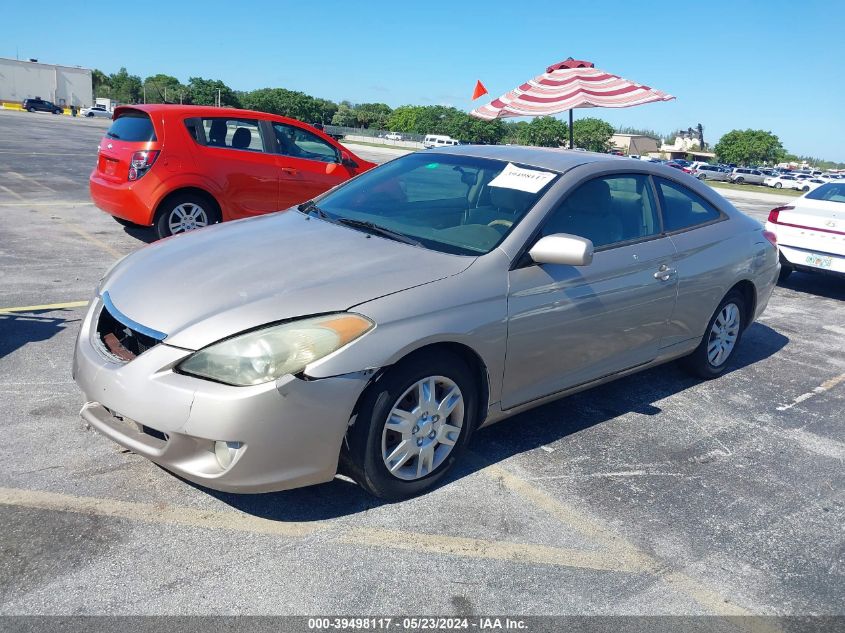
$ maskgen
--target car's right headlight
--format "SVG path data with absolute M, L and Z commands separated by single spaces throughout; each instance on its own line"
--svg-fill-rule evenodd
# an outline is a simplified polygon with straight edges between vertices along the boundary
M 248 332 L 211 345 L 193 354 L 177 367 L 183 373 L 236 386 L 248 386 L 266 383 L 286 374 L 297 374 L 309 364 L 332 353 L 361 336 L 374 327 L 374 323 L 361 315 L 349 313 L 336 313 L 322 316 L 297 320 Z

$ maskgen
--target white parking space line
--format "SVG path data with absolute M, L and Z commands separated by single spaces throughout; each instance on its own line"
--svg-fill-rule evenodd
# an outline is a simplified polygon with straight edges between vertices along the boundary
M 778 411 L 786 411 L 807 400 L 817 395 L 824 393 L 828 391 L 845 380 L 845 372 L 824 382 L 820 385 L 809 392 L 804 393 L 794 398 L 792 402 L 775 408 Z

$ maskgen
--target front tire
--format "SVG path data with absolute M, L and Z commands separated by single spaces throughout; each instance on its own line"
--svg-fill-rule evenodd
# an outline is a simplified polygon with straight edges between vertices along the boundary
M 460 357 L 444 351 L 415 353 L 393 367 L 371 386 L 363 398 L 355 423 L 350 428 L 347 435 L 348 443 L 342 458 L 346 471 L 366 490 L 377 497 L 393 501 L 418 495 L 436 486 L 448 472 L 465 449 L 477 421 L 478 400 L 476 384 L 470 370 Z
M 744 297 L 737 291 L 731 291 L 721 302 L 711 318 L 700 344 L 691 354 L 679 360 L 680 366 L 689 373 L 699 378 L 710 379 L 716 378 L 723 373 L 740 342 L 746 323 L 746 307 Z
M 201 228 L 220 221 L 219 213 L 215 204 L 206 198 L 195 194 L 180 194 L 170 198 L 163 203 L 159 209 L 156 217 L 155 226 L 156 233 L 159 239 Z

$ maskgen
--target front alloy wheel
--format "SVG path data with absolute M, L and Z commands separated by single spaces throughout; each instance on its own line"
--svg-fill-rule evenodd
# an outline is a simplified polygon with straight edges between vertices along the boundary
M 392 408 L 382 433 L 382 456 L 384 464 L 392 475 L 402 480 L 413 481 L 429 475 L 442 465 L 451 452 L 460 435 L 464 417 L 463 395 L 455 382 L 443 376 L 430 376 L 419 381 L 407 389 Z
M 363 488 L 375 496 L 389 500 L 397 500 L 413 496 L 431 489 L 445 476 L 464 450 L 478 419 L 478 387 L 470 369 L 462 358 L 444 349 L 433 349 L 414 353 L 391 367 L 370 386 L 363 396 L 354 423 L 349 427 L 341 455 L 341 471 L 351 476 Z

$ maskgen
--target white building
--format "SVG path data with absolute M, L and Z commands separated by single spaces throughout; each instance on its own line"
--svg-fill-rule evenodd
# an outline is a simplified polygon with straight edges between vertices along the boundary
M 61 106 L 87 107 L 93 104 L 92 71 L 84 68 L 63 66 L 4 58 L 0 58 L 0 101 L 15 102 L 19 103 L 25 99 L 39 97 Z

